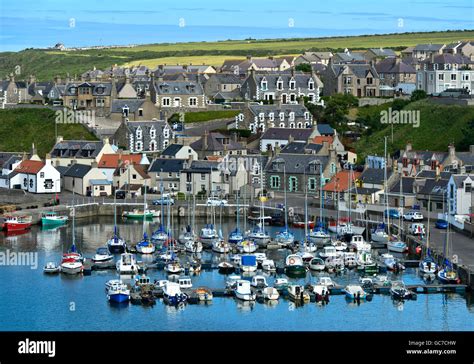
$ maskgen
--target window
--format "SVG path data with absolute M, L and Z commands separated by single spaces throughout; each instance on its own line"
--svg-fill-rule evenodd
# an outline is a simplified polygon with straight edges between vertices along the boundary
M 465 191 L 466 193 L 470 193 L 472 191 L 472 187 L 471 183 L 465 183 Z
M 462 80 L 465 81 L 469 81 L 469 75 L 468 73 L 464 73 L 463 75 L 462 73 Z
M 156 151 L 157 149 L 157 144 L 155 140 L 151 140 L 153 141 L 150 141 L 149 147 L 150 151 Z
M 138 109 L 138 116 L 142 117 L 143 115 L 143 109 Z
M 296 86 L 296 83 L 294 79 L 291 79 L 289 83 L 289 89 L 291 90 L 295 90 Z
M 40 172 L 40 178 L 44 178 L 44 172 Z
M 314 90 L 314 81 L 311 79 L 308 83 L 308 89 L 310 90 Z
M 137 175 L 136 174 L 132 174 L 132 179 L 137 179 Z
M 136 151 L 142 151 L 143 147 L 143 143 L 141 141 L 137 141 L 136 144 Z
M 269 119 L 270 121 L 274 121 L 274 112 L 270 112 L 272 113 L 269 113 Z
M 105 186 L 101 185 L 99 188 L 100 191 L 104 191 L 105 190 Z
M 205 173 L 201 173 L 201 181 L 204 181 L 206 178 L 206 174 Z
M 316 190 L 317 186 L 316 182 L 316 178 L 309 178 L 308 181 L 308 189 L 311 190 Z
M 295 119 L 295 114 L 294 112 L 290 112 L 289 115 L 289 119 L 290 121 L 294 121 Z
M 104 107 L 105 105 L 105 100 L 103 99 L 96 99 L 96 107 Z
M 373 78 L 369 77 L 367 79 L 367 84 L 369 85 L 373 84 Z
M 169 178 L 172 178 L 172 172 L 169 172 L 168 175 Z
M 261 82 L 261 89 L 263 90 L 267 90 L 268 84 L 266 80 L 266 78 L 263 78 Z
M 260 121 L 264 121 L 265 114 L 263 113 L 259 113 L 259 119 Z
M 442 73 L 438 74 L 438 80 L 440 81 L 444 81 L 444 74 L 440 74 Z
M 278 189 L 280 186 L 280 177 L 278 176 L 271 176 L 270 181 L 270 187 L 274 189 Z
M 142 139 L 142 131 L 140 127 L 139 126 L 136 130 L 136 138 L 138 139 Z
M 304 115 L 305 120 L 309 120 L 309 112 L 305 112 Z
M 280 121 L 283 121 L 284 119 L 284 115 L 285 117 L 284 112 L 280 112 L 279 115 Z
M 278 80 L 277 83 L 277 90 L 281 91 L 282 89 L 283 91 L 283 82 L 282 80 Z
M 455 74 L 451 74 L 451 81 L 456 81 L 457 77 L 458 76 L 454 73 Z
M 171 99 L 169 98 L 163 98 L 162 101 L 162 106 L 170 106 L 171 104 Z
M 196 107 L 197 105 L 197 99 L 196 97 L 193 97 L 189 98 L 188 102 L 190 107 Z

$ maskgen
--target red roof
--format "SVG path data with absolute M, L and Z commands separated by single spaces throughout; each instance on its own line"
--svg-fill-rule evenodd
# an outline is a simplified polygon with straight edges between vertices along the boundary
M 45 164 L 43 161 L 29 160 L 24 160 L 19 164 L 15 170 L 15 171 L 19 173 L 36 174 L 43 168 Z
M 331 192 L 341 192 L 345 191 L 349 189 L 350 174 L 350 170 L 344 170 L 339 172 L 331 178 L 331 179 L 323 188 L 324 191 Z M 357 178 L 358 179 L 361 174 L 362 173 L 353 171 L 352 174 L 352 186 Z
M 119 159 L 122 163 L 127 162 L 131 164 L 139 164 L 141 160 L 142 156 L 141 154 L 103 154 L 98 164 L 98 168 L 115 168 L 119 167 Z
M 333 137 L 331 136 L 317 136 L 313 138 L 312 142 L 316 144 L 323 144 L 323 142 L 327 142 L 331 145 L 333 142 Z

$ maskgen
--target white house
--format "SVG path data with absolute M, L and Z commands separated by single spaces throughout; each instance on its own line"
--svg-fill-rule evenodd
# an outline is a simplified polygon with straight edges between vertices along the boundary
M 469 214 L 471 209 L 473 205 L 473 200 L 474 196 L 472 192 L 472 189 L 474 185 L 474 174 L 464 175 L 456 174 L 452 175 L 448 183 L 448 199 L 449 215 L 465 215 Z
M 187 146 L 179 144 L 171 144 L 161 153 L 160 158 L 183 159 L 189 160 L 189 159 L 193 160 L 197 160 L 198 159 L 198 155 L 196 151 L 190 146 Z
M 21 161 L 12 173 L 9 174 L 9 187 L 12 188 L 22 189 L 32 193 L 57 193 L 61 192 L 61 178 L 60 173 L 57 169 L 53 167 L 51 159 L 48 154 L 45 161 L 33 159 Z

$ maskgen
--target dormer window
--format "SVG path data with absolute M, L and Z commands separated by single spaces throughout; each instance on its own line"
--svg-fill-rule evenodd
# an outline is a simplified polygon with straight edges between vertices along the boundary
M 269 117 L 270 121 L 274 121 L 274 112 L 270 112 L 272 113 L 269 113 Z
M 295 114 L 294 112 L 290 112 L 289 115 L 289 119 L 290 121 L 294 121 L 295 119 Z
M 289 89 L 291 90 L 295 90 L 296 86 L 296 82 L 295 82 L 294 78 L 292 78 L 289 83 Z
M 129 107 L 126 105 L 122 107 L 122 114 L 124 117 L 128 117 L 129 115 Z
M 263 113 L 259 113 L 259 119 L 260 121 L 264 121 L 265 114 L 262 112 Z
M 285 116 L 284 112 L 280 112 L 279 115 L 279 117 L 280 121 L 284 121 Z
M 282 89 L 283 91 L 283 82 L 280 77 L 277 82 L 277 90 L 281 91 Z
M 138 139 L 142 139 L 142 130 L 139 126 L 136 130 L 136 138 Z
M 305 112 L 304 115 L 305 120 L 309 120 L 309 112 Z
M 150 130 L 150 137 L 151 139 L 155 139 L 156 137 L 156 130 L 153 126 Z
M 264 77 L 261 82 L 261 89 L 263 90 L 267 90 L 268 88 L 268 83 L 265 77 Z

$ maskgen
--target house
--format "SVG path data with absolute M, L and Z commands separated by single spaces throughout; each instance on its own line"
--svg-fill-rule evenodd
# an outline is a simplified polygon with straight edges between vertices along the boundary
M 296 58 L 294 62 L 295 66 L 299 65 L 300 64 L 310 64 L 312 65 L 317 64 L 321 64 L 326 65 L 330 62 L 329 61 L 333 56 L 334 55 L 330 52 L 304 52 L 304 53 Z
M 59 172 L 53 165 L 50 156 L 47 154 L 45 161 L 41 161 L 34 152 L 30 160 L 23 160 L 17 164 L 16 168 L 7 176 L 9 188 L 21 189 L 31 193 L 57 193 L 61 192 L 61 177 Z
M 214 73 L 216 74 L 211 74 L 204 84 L 204 92 L 207 98 L 212 100 L 217 103 L 221 103 L 226 101 L 241 100 L 242 98 L 240 90 L 241 86 L 243 82 L 241 78 L 236 75 L 232 74 L 224 73 Z
M 11 73 L 8 80 L 0 81 L 0 95 L 4 100 L 5 104 L 17 104 L 27 102 L 29 101 L 28 85 L 27 82 L 21 81 L 16 81 L 13 73 Z
M 237 137 L 235 133 L 233 137 L 227 136 L 217 132 L 213 132 L 209 133 L 206 129 L 203 136 L 198 140 L 190 144 L 190 147 L 195 151 L 196 151 L 200 159 L 204 159 L 211 156 L 224 156 L 228 154 L 231 155 L 247 155 L 247 148 L 243 145 L 237 141 Z
M 56 143 L 50 153 L 53 165 L 56 166 L 69 166 L 74 163 L 78 163 L 90 165 L 94 162 L 98 162 L 103 154 L 111 154 L 116 152 L 116 147 L 111 145 L 108 138 L 104 138 L 103 141 L 68 140 L 64 140 L 62 136 L 58 136 Z
M 283 148 L 289 143 L 297 141 L 308 143 L 317 133 L 316 129 L 310 128 L 295 129 L 289 128 L 268 128 L 263 134 L 260 139 L 260 151 L 263 152 L 270 151 Z
M 327 68 L 323 78 L 325 86 L 323 90 L 325 96 L 330 96 L 337 93 L 351 94 L 357 97 L 376 97 L 380 96 L 379 85 L 380 87 L 380 81 L 379 76 L 375 68 L 370 64 L 338 64 L 330 63 Z
M 20 153 L 0 152 L 0 163 L 1 167 L 0 182 L 0 188 L 10 188 L 9 176 L 16 168 L 22 161 L 27 159 L 26 155 L 22 156 Z
M 251 71 L 262 71 L 271 72 L 284 71 L 290 68 L 291 64 L 283 57 L 279 58 L 275 58 L 271 57 L 262 59 L 263 58 L 253 58 L 249 55 L 245 60 L 239 59 L 229 60 L 225 60 L 220 70 L 221 73 L 232 73 L 237 76 L 244 77 Z
M 103 154 L 101 158 L 98 163 L 98 168 L 105 176 L 108 181 L 113 182 L 113 175 L 117 168 L 123 165 L 132 164 L 141 164 L 143 158 L 143 154 L 128 154 L 120 152 L 119 153 L 107 154 Z
M 386 96 L 390 96 L 397 92 L 406 93 L 412 93 L 407 91 L 413 91 L 416 87 L 416 69 L 410 64 L 405 62 L 399 58 L 390 57 L 382 60 L 375 65 L 375 67 L 380 79 L 380 86 L 382 91 L 384 86 L 388 88 L 388 92 L 381 92 L 381 95 Z
M 164 109 L 201 109 L 206 108 L 207 100 L 202 87 L 200 83 L 193 81 L 186 80 L 184 81 L 166 81 L 159 78 L 158 81 L 154 81 L 150 92 L 152 101 L 154 102 L 157 107 Z
M 358 174 L 355 185 L 352 190 L 352 195 L 355 200 L 361 203 L 370 204 L 379 203 L 384 193 L 385 179 L 385 170 L 380 168 L 365 168 L 362 173 Z M 387 168 L 387 187 L 393 181 L 392 172 L 390 168 Z
M 111 82 L 71 82 L 66 84 L 63 99 L 63 104 L 74 110 L 79 109 L 101 109 L 106 110 L 110 109 L 112 100 L 116 98 L 116 88 L 115 79 Z
M 150 166 L 147 172 L 151 179 L 151 185 L 156 187 L 159 192 L 161 188 L 161 183 L 163 183 L 163 191 L 179 191 L 180 185 L 180 179 L 181 171 L 187 168 L 189 161 L 190 160 L 171 157 L 167 158 L 158 158 L 153 161 Z
M 467 89 L 470 94 L 474 88 L 474 61 L 471 61 L 470 58 L 457 54 L 453 55 L 448 53 L 443 53 L 432 57 L 422 62 L 421 66 L 416 75 L 417 89 L 423 90 L 429 94 L 438 93 L 442 92 L 448 89 Z
M 396 175 L 397 179 L 393 179 L 390 186 L 388 188 L 388 200 L 389 206 L 394 207 L 398 207 L 409 208 L 417 204 L 416 191 L 416 177 L 407 177 Z
M 264 132 L 271 128 L 287 128 L 294 129 L 311 128 L 314 126 L 315 122 L 312 115 L 302 102 L 298 104 L 290 105 L 285 105 L 281 103 L 265 105 L 255 104 L 247 104 L 243 111 L 238 116 L 236 119 L 236 128 L 241 128 L 250 129 L 252 133 Z
M 151 120 L 155 118 L 159 118 L 162 116 L 160 111 L 150 99 L 143 99 L 135 98 L 133 99 L 117 99 L 113 100 L 111 104 L 110 113 L 108 117 L 112 120 L 121 122 L 125 117 L 130 121 L 140 121 Z
M 441 44 L 418 44 L 413 48 L 412 53 L 412 57 L 419 60 L 424 60 L 431 57 L 433 55 L 441 54 L 446 46 L 447 45 Z
M 396 162 L 398 165 L 397 170 L 405 176 L 415 176 L 421 171 L 426 170 L 430 170 L 434 171 L 438 168 L 442 168 L 443 163 L 448 156 L 448 153 L 443 152 L 423 151 L 417 151 L 412 149 L 412 144 L 408 142 L 404 150 L 400 150 L 399 155 L 400 155 Z
M 180 174 L 180 180 L 179 191 L 192 195 L 203 194 L 212 195 L 210 194 L 224 195 L 228 193 L 228 183 L 222 183 L 226 180 L 222 177 L 223 172 L 220 166 L 220 162 L 214 161 L 208 161 L 196 160 L 198 161 L 193 161 L 182 170 Z
M 190 146 L 186 146 L 179 144 L 171 144 L 161 153 L 160 158 L 183 159 L 187 159 L 196 160 L 198 159 L 198 155 L 194 149 Z
M 111 181 L 107 180 L 106 176 L 98 167 L 97 162 L 93 162 L 91 165 L 76 163 L 70 166 L 63 174 L 63 181 L 64 189 L 83 196 L 108 196 L 112 194 L 112 185 Z
M 152 186 L 150 183 L 151 179 L 146 170 L 145 166 L 138 164 L 130 164 L 122 163 L 115 171 L 113 177 L 113 188 L 127 191 L 130 195 L 137 196 L 141 196 L 142 188 L 146 183 L 148 187 Z
M 285 104 L 298 104 L 300 97 L 307 97 L 311 103 L 323 105 L 320 95 L 323 88 L 323 84 L 317 75 L 313 73 L 307 73 L 291 71 L 292 72 L 256 72 L 252 71 L 242 85 L 241 92 L 246 100 L 265 101 L 272 102 L 276 101 Z
M 389 58 L 396 58 L 396 54 L 395 53 L 392 49 L 376 48 L 372 48 L 370 49 L 364 53 L 364 58 L 369 61 L 373 61 L 373 60 L 377 61 L 382 60 Z
M 361 63 L 367 63 L 367 60 L 362 52 L 352 52 L 347 49 L 344 50 L 346 51 L 335 53 L 334 56 L 329 60 L 334 64 L 340 64 Z
M 448 211 L 450 215 L 466 215 L 472 213 L 473 199 L 474 174 L 453 174 L 450 179 L 447 186 L 448 190 L 448 195 L 447 199 L 448 203 Z
M 359 177 L 361 173 L 356 171 L 342 170 L 332 175 L 332 178 L 324 185 L 323 190 L 323 195 L 324 199 L 332 200 L 337 201 L 339 194 L 339 200 L 343 199 L 347 201 L 350 200 L 346 196 L 351 188 Z M 357 201 L 359 200 L 358 196 L 352 194 L 352 199 Z
M 138 121 L 128 121 L 124 119 L 119 127 L 114 134 L 113 139 L 118 145 L 123 147 L 131 153 L 156 153 L 162 151 L 170 144 L 173 137 L 173 133 L 170 126 L 166 121 L 157 119 Z
M 455 43 L 448 44 L 443 50 L 444 53 L 456 54 L 460 54 L 471 58 L 474 54 L 474 42 L 470 41 L 459 41 Z
M 416 176 L 415 187 L 417 203 L 427 210 L 437 213 L 442 213 L 446 212 L 447 206 L 447 193 L 448 183 L 451 177 L 451 173 L 447 172 L 441 172 L 438 168 L 436 171 L 426 170 L 419 172 Z

